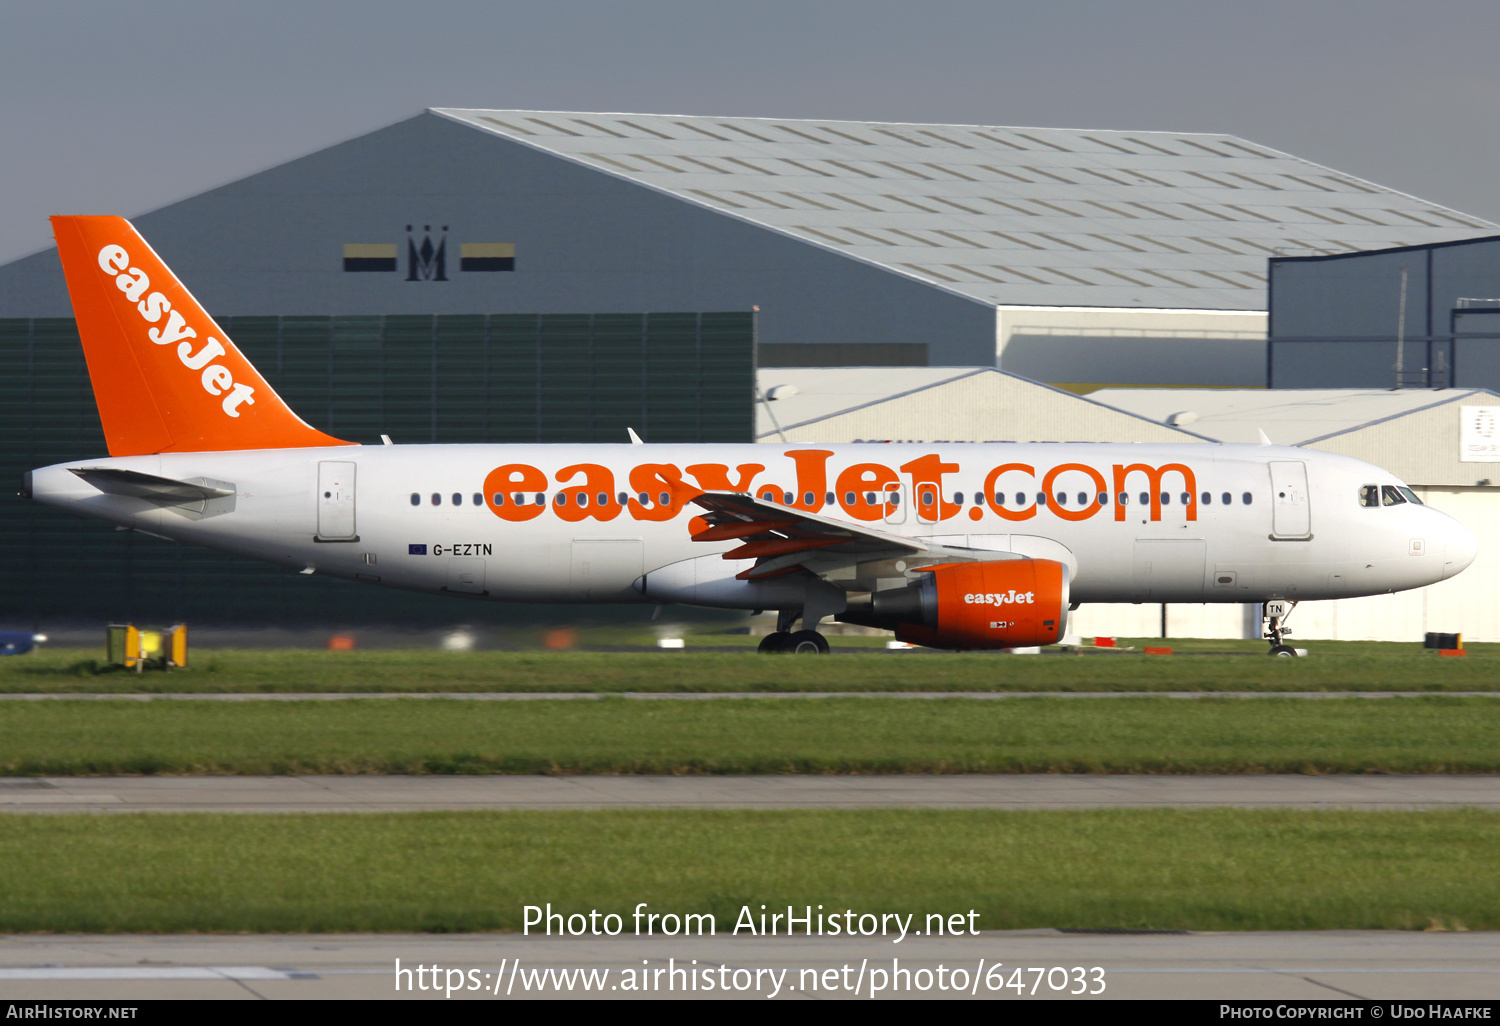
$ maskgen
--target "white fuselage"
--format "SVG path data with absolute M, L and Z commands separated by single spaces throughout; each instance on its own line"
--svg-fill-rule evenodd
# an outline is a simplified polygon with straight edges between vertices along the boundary
M 1391 474 L 1358 460 L 1304 449 L 1268 446 L 1189 444 L 864 443 L 835 445 L 405 445 L 186 453 L 72 461 L 31 472 L 29 488 L 35 500 L 165 537 L 322 573 L 413 590 L 464 594 L 504 601 L 687 601 L 752 608 L 776 606 L 774 588 L 654 588 L 639 581 L 676 564 L 695 566 L 691 581 L 732 578 L 754 562 L 714 559 L 737 542 L 694 543 L 689 525 L 696 507 L 663 508 L 642 467 L 667 467 L 692 487 L 745 492 L 887 532 L 965 549 L 1010 552 L 1062 561 L 1070 567 L 1074 602 L 1256 602 L 1271 599 L 1326 599 L 1391 592 L 1431 584 L 1463 570 L 1476 553 L 1473 535 L 1449 517 L 1417 502 L 1361 506 L 1362 485 L 1401 486 Z M 231 487 L 234 495 L 175 507 L 102 491 L 69 471 L 81 467 L 119 468 L 181 481 L 210 481 Z M 529 520 L 505 520 L 520 498 Z M 525 468 L 509 475 L 501 489 L 494 474 L 499 467 Z

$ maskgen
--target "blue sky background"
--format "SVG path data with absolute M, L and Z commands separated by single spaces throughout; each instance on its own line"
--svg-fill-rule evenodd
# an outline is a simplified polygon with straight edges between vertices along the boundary
M 1493 220 L 1500 220 L 1500 60 L 1500 4 L 1475 0 L 1234 0 L 1048 0 L 1044 2 L 840 0 L 536 0 L 526 3 L 461 0 L 260 0 L 232 3 L 211 0 L 0 0 L 0 263 L 50 245 L 46 216 L 57 212 L 138 214 L 438 105 L 1228 132 Z

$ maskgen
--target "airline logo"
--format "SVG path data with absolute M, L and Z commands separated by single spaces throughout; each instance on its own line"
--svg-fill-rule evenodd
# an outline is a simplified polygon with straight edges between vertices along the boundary
M 1084 521 L 1103 513 L 1122 523 L 1131 514 L 1161 521 L 1164 505 L 1179 505 L 1187 522 L 1197 520 L 1197 483 L 1194 471 L 1185 464 L 1115 464 L 1104 470 L 1078 463 L 1059 464 L 1040 474 L 1030 464 L 1008 463 L 994 467 L 984 477 L 984 492 L 973 494 L 968 504 L 950 500 L 955 489 L 950 478 L 962 469 L 933 452 L 895 467 L 861 461 L 834 472 L 827 465 L 833 451 L 797 448 L 783 453 L 794 465 L 767 481 L 765 464 L 742 464 L 733 469 L 724 464 L 644 464 L 630 469 L 621 482 L 610 468 L 596 464 L 574 464 L 550 474 L 531 464 L 507 464 L 490 471 L 484 484 L 485 503 L 496 516 L 515 523 L 552 515 L 569 522 L 614 520 L 623 514 L 640 521 L 672 520 L 701 491 L 736 491 L 796 510 L 840 512 L 854 520 L 875 523 L 903 514 L 907 502 L 921 522 L 936 523 L 961 517 L 980 522 L 988 512 L 1010 522 L 1028 521 L 1044 511 L 1066 521 Z
M 1029 604 L 1035 602 L 1035 593 L 1029 591 L 1024 593 L 1011 590 L 1005 593 L 965 593 L 963 600 L 966 604 L 996 605 L 994 606 L 1013 604 Z
M 152 285 L 146 273 L 132 265 L 130 255 L 121 245 L 109 244 L 98 251 L 97 260 L 99 268 L 114 278 L 114 284 L 145 322 L 160 326 L 148 328 L 147 337 L 157 346 L 174 346 L 179 361 L 188 372 L 196 373 L 202 389 L 210 395 L 223 397 L 220 406 L 226 416 L 238 419 L 241 405 L 254 405 L 254 387 L 236 382 L 230 370 L 215 360 L 226 355 L 225 346 L 211 335 L 196 344 L 197 332 L 160 291 L 148 291 Z

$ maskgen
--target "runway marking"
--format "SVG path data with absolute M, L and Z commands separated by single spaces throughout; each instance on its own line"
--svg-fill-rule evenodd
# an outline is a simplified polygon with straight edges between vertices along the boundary
M 317 979 L 317 975 L 303 970 L 249 966 L 224 967 L 175 966 L 147 967 L 62 967 L 0 968 L 0 981 L 157 980 L 203 980 L 216 981 Z

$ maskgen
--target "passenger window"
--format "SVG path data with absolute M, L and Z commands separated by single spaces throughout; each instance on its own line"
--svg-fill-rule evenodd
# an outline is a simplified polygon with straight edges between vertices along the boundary
M 994 503 L 1001 506 L 1005 505 L 1005 495 L 1001 492 L 996 492 L 994 495 Z
M 835 504 L 836 500 L 835 494 L 831 492 L 825 493 L 825 505 L 831 506 Z
M 666 492 L 663 492 L 658 495 L 659 501 L 659 505 L 664 506 L 669 506 L 671 502 L 670 494 Z
M 1087 493 L 1078 493 L 1078 502 L 1080 506 L 1086 506 L 1089 502 Z
M 1201 498 L 1202 505 L 1211 505 L 1212 501 L 1212 495 L 1208 492 L 1203 492 Z
M 1118 494 L 1118 501 L 1120 506 L 1127 506 L 1129 503 L 1129 497 L 1127 493 L 1122 492 Z
M 567 505 L 567 498 L 566 493 L 560 492 L 555 494 L 554 499 L 554 505 L 559 506 Z
M 1227 506 L 1232 504 L 1232 497 L 1230 492 L 1224 492 L 1221 496 L 1222 505 L 1223 504 Z
M 1047 496 L 1043 493 L 1038 493 L 1036 499 L 1038 506 L 1044 506 L 1047 504 Z
M 1378 485 L 1366 484 L 1359 487 L 1359 505 L 1364 508 L 1377 508 L 1380 504 L 1380 490 Z
M 803 505 L 811 506 L 815 504 L 815 494 L 811 492 L 805 492 L 803 498 Z
M 624 507 L 628 502 L 628 493 L 622 492 L 617 495 L 618 504 Z
M 1170 493 L 1160 493 L 1160 504 L 1164 506 L 1170 504 Z
M 463 501 L 462 493 L 453 493 L 451 497 L 453 506 L 461 506 Z
M 432 493 L 430 499 L 431 505 L 436 506 L 440 506 L 442 501 L 440 493 Z
M 923 491 L 921 494 L 921 501 L 923 505 L 932 506 L 935 501 L 934 493 L 927 491 Z
M 855 504 L 855 493 L 851 491 L 845 493 L 844 500 L 844 505 L 851 506 Z
M 794 497 L 793 493 L 787 492 L 783 494 L 783 504 L 790 505 L 794 503 Z M 667 506 L 668 502 L 665 497 L 662 504 Z M 663 496 L 667 495 L 663 492 Z
M 1108 493 L 1104 492 L 1100 492 L 1097 497 L 1098 505 L 1103 506 L 1108 505 Z
M 419 506 L 421 501 L 419 493 L 411 493 L 410 502 L 412 506 Z
M 601 506 L 605 506 L 609 504 L 609 497 L 607 493 L 598 493 L 596 497 L 597 504 Z
M 1026 502 L 1026 497 L 1024 493 L 1017 492 L 1016 495 L 1016 504 L 1019 506 L 1024 506 Z
M 1242 493 L 1242 502 L 1244 505 L 1248 505 L 1252 504 L 1253 498 L 1252 493 L 1248 492 Z
M 955 492 L 953 500 L 954 504 L 962 506 L 964 502 L 964 493 L 960 492 Z
M 575 500 L 576 504 L 581 508 L 586 508 L 589 500 L 588 494 L 583 492 L 576 493 Z
M 1140 504 L 1144 506 L 1150 504 L 1150 497 L 1149 493 L 1140 493 L 1139 498 Z
M 763 501 L 774 502 L 776 497 L 776 493 L 769 489 L 767 489 L 762 492 L 760 497 Z M 646 504 L 649 500 L 648 494 L 644 493 L 640 493 L 639 499 L 642 504 Z
M 1420 505 L 1424 505 L 1423 501 L 1419 498 L 1413 490 L 1408 487 L 1403 486 L 1398 489 L 1403 496 L 1407 498 L 1409 502 Z
M 1058 505 L 1062 506 L 1066 506 L 1066 493 L 1058 492 L 1055 498 Z
M 493 494 L 492 498 L 493 500 L 493 504 L 497 506 L 503 506 L 505 503 L 505 497 L 503 493 L 497 493 L 499 492 Z
M 899 506 L 900 502 L 901 496 L 899 491 L 892 491 L 888 493 L 887 498 L 888 503 L 893 506 Z
M 534 503 L 537 506 L 546 506 L 546 498 L 545 493 L 536 493 Z
M 1184 506 L 1191 505 L 1192 499 L 1191 493 L 1185 492 L 1181 494 L 1181 501 Z
M 1393 486 L 1387 485 L 1382 487 L 1383 505 L 1388 506 L 1392 506 L 1406 503 L 1406 498 L 1402 495 L 1400 490 Z
M 472 497 L 474 506 L 483 506 L 483 498 L 482 493 L 474 493 Z
M 872 506 L 876 504 L 875 492 L 868 492 L 864 494 L 864 501 L 866 505 Z

